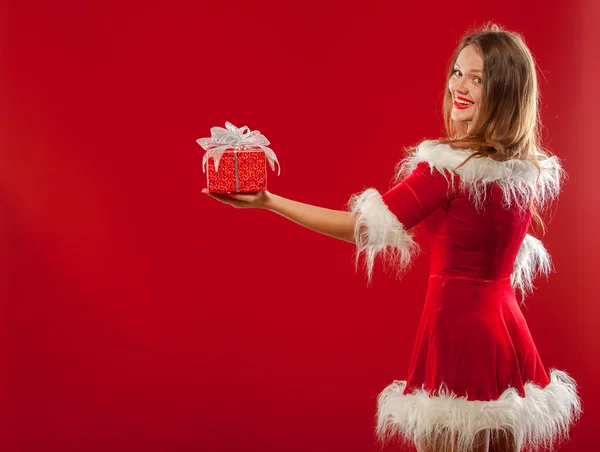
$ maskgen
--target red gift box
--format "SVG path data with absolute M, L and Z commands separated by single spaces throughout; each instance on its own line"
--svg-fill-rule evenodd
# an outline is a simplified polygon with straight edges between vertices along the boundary
M 207 176 L 207 184 L 209 192 L 226 193 L 249 193 L 263 191 L 267 189 L 266 162 L 270 165 L 271 169 L 275 170 L 275 163 L 279 164 L 275 153 L 268 147 L 269 141 L 258 131 L 250 131 L 248 127 L 238 128 L 226 121 L 226 128 L 216 127 L 211 128 L 211 137 L 198 139 L 197 143 L 206 150 L 203 160 L 203 171 L 208 167 Z
M 216 170 L 213 157 L 208 158 L 207 187 L 210 192 L 223 193 L 249 193 L 267 190 L 266 157 L 263 149 L 250 149 L 236 150 L 228 150 L 223 153 L 218 166 L 218 170 Z

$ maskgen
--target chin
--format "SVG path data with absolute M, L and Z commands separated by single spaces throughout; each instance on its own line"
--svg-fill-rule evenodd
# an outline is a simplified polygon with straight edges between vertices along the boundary
M 452 111 L 451 118 L 452 120 L 456 122 L 472 122 L 474 118 L 474 115 L 463 115 L 459 113 L 457 114 L 453 112 Z

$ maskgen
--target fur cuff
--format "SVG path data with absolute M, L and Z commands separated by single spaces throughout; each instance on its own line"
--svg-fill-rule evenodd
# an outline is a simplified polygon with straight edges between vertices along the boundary
M 409 394 L 403 395 L 406 381 L 395 381 L 382 392 L 378 401 L 378 419 L 377 432 L 380 438 L 385 441 L 397 436 L 405 441 L 416 443 L 426 442 L 433 443 L 434 438 L 443 431 L 453 442 L 457 450 L 470 450 L 478 432 L 487 429 L 492 429 L 494 435 L 499 431 L 508 431 L 512 433 L 519 446 L 525 450 L 551 449 L 555 443 L 568 437 L 568 431 L 572 423 L 579 418 L 582 411 L 574 380 L 564 372 L 552 368 L 550 375 L 550 382 L 544 389 L 532 383 L 524 384 L 525 397 L 521 397 L 513 387 L 504 391 L 497 400 L 487 401 L 470 401 L 463 397 L 458 397 L 446 389 L 442 389 L 436 395 L 431 395 L 424 389 L 416 390 Z
M 381 255 L 385 264 L 390 264 L 395 267 L 400 275 L 409 265 L 413 257 L 418 251 L 418 246 L 412 237 L 394 215 L 390 211 L 377 190 L 372 187 L 359 194 L 353 195 L 349 202 L 349 209 L 355 215 L 356 221 L 354 238 L 357 246 L 356 259 L 357 268 L 360 255 L 365 254 L 366 268 L 369 284 L 371 281 L 376 255 Z
M 464 165 L 458 168 L 472 153 L 472 151 L 455 149 L 448 145 L 432 140 L 425 140 L 411 154 L 400 163 L 396 177 L 400 179 L 407 175 L 421 162 L 428 162 L 432 170 L 436 169 L 441 172 L 447 170 L 460 176 L 462 185 L 468 192 L 471 199 L 478 208 L 482 207 L 485 200 L 487 184 L 494 182 L 502 189 L 505 206 L 516 205 L 523 209 L 527 209 L 534 195 L 537 206 L 541 209 L 550 201 L 558 197 L 561 183 L 564 173 L 559 160 L 555 156 L 549 157 L 540 151 L 537 152 L 539 171 L 533 162 L 527 160 L 513 159 L 502 162 L 496 161 L 488 157 L 475 157 L 471 159 Z
M 520 291 L 524 297 L 534 290 L 533 282 L 536 277 L 540 275 L 548 276 L 552 269 L 551 257 L 540 240 L 528 234 L 527 234 L 522 243 L 516 258 L 511 276 L 511 282 L 514 289 Z

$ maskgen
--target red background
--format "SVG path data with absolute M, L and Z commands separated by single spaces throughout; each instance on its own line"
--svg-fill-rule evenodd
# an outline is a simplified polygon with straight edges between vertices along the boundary
M 545 241 L 557 270 L 528 301 L 524 312 L 545 365 L 568 371 L 579 382 L 585 412 L 564 451 L 593 450 L 598 444 L 598 304 L 597 277 L 598 239 L 597 140 L 599 9 L 596 1 L 464 2 L 336 1 L 119 2 L 23 1 L 0 4 L 1 151 L 0 160 L 1 405 L 3 451 L 365 451 L 381 450 L 372 433 L 377 393 L 393 379 L 404 379 L 426 287 L 428 258 L 424 255 L 400 283 L 377 269 L 372 289 L 365 286 L 364 274 L 353 272 L 353 246 L 312 232 L 266 211 L 236 210 L 201 195 L 206 181 L 201 169 L 202 150 L 194 141 L 227 121 L 263 132 L 282 163 L 281 177 L 269 173 L 269 189 L 282 196 L 331 208 L 342 209 L 350 195 L 368 186 L 387 189 L 402 146 L 442 135 L 441 104 L 446 66 L 459 37 L 469 27 L 491 20 L 523 33 L 540 66 L 545 144 L 562 158 L 570 178 L 551 216 Z

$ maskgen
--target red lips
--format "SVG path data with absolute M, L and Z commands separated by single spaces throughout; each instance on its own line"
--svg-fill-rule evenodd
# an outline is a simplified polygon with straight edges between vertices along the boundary
M 456 96 L 453 103 L 454 107 L 458 109 L 464 109 L 468 108 L 473 105 L 473 102 L 468 99 L 465 98 L 460 96 Z M 461 104 L 457 102 L 457 100 L 465 101 L 470 103 L 467 105 Z
M 465 101 L 473 103 L 470 99 L 465 98 L 461 96 L 455 96 L 456 99 Z

